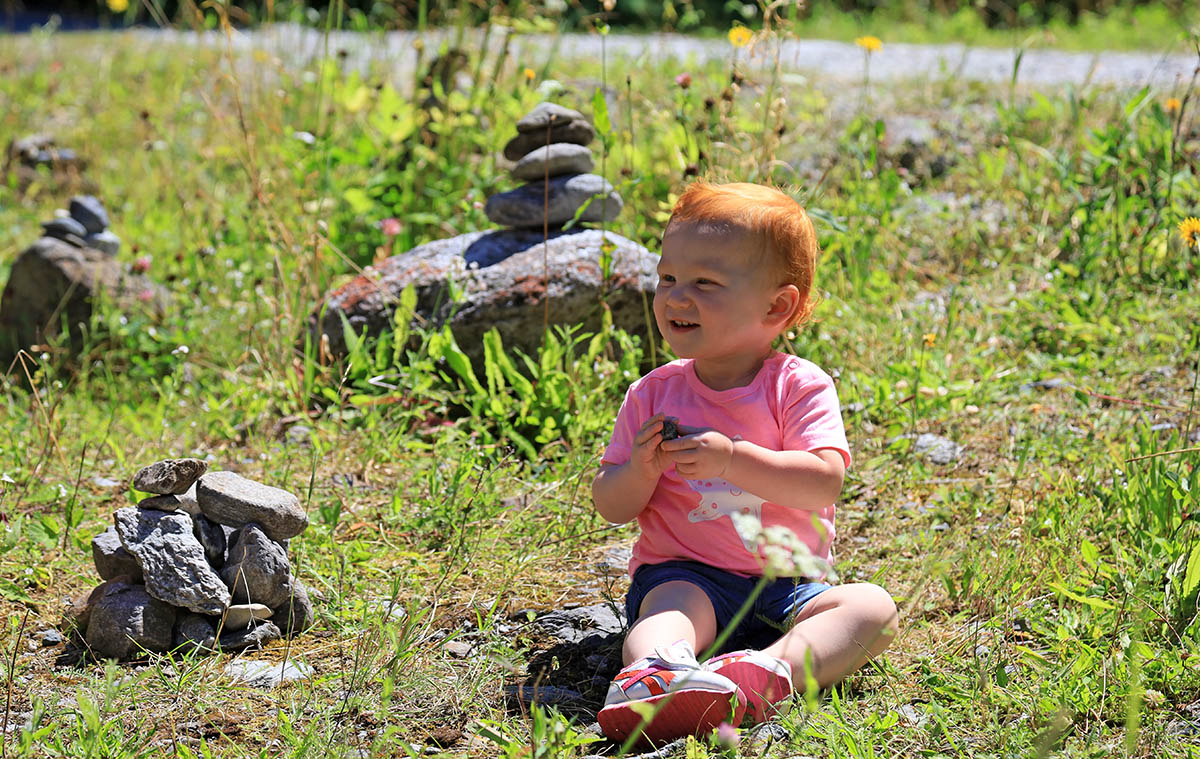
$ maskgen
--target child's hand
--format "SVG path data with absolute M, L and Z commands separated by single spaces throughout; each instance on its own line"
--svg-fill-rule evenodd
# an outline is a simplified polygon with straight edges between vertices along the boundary
M 681 477 L 692 479 L 722 477 L 730 464 L 733 452 L 733 441 L 721 432 L 709 429 L 699 429 L 680 427 L 680 438 L 663 442 L 660 448 L 675 465 L 676 471 Z
M 671 464 L 672 460 L 660 445 L 663 441 L 663 428 L 666 418 L 664 414 L 660 413 L 651 417 L 636 433 L 630 460 L 631 465 L 646 478 L 657 480 Z

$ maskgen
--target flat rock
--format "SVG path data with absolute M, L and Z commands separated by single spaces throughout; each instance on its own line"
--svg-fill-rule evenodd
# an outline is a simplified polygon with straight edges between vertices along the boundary
M 934 464 L 944 465 L 956 462 L 961 458 L 963 451 L 963 446 L 943 437 L 929 433 L 924 433 L 918 436 L 914 444 L 914 452 L 925 457 Z
M 238 604 L 261 603 L 273 609 L 282 607 L 293 593 L 290 572 L 290 563 L 283 547 L 268 537 L 258 525 L 248 524 L 235 533 L 229 542 L 226 564 L 220 573 L 220 577 L 231 591 L 233 601 Z
M 95 536 L 92 541 L 92 551 L 94 563 L 98 574 L 105 581 L 124 575 L 131 582 L 141 582 L 143 578 L 142 568 L 133 555 L 124 548 L 114 527 L 110 526 L 103 532 Z
M 141 499 L 136 506 L 141 509 L 148 509 L 170 513 L 181 511 L 182 501 L 177 495 L 156 495 Z
M 210 617 L 203 616 L 192 612 L 182 612 L 177 618 L 172 641 L 172 649 L 184 651 L 198 650 L 207 652 L 215 650 L 215 629 Z
M 542 132 L 547 128 L 566 124 L 572 121 L 584 120 L 584 116 L 578 111 L 550 102 L 542 102 L 537 105 L 525 116 L 516 123 L 517 133 Z
M 109 217 L 102 203 L 93 195 L 81 195 L 71 198 L 68 210 L 71 218 L 82 224 L 88 234 L 97 234 L 103 232 L 110 225 Z
M 18 256 L 12 265 L 7 283 L 0 298 L 0 364 L 7 367 L 18 349 L 28 349 L 30 345 L 53 342 L 65 322 L 70 333 L 66 346 L 74 355 L 83 347 L 84 327 L 91 323 L 94 298 L 104 297 L 117 309 L 134 313 L 148 313 L 154 318 L 161 318 L 169 299 L 167 292 L 158 284 L 141 275 L 128 272 L 119 262 L 101 251 L 86 247 L 79 247 L 51 237 L 42 237 Z
M 572 143 L 587 146 L 595 137 L 595 130 L 586 119 L 579 118 L 551 127 L 548 131 L 544 128 L 529 132 L 520 133 L 507 143 L 503 151 L 504 157 L 511 161 L 516 161 L 536 148 L 555 143 Z
M 578 218 L 579 222 L 600 222 L 616 219 L 623 207 L 623 202 L 610 183 L 594 173 L 554 177 L 547 182 L 539 181 L 531 182 L 516 189 L 489 197 L 485 206 L 485 214 L 494 223 L 511 227 L 541 227 L 545 224 L 558 227 L 575 218 L 580 208 L 585 208 Z
M 510 685 L 504 687 L 505 694 L 510 698 L 519 700 L 526 704 L 536 703 L 546 705 L 582 705 L 586 700 L 580 692 L 570 689 L 556 686 L 544 685 L 539 686 L 529 685 Z
M 65 217 L 59 217 L 41 223 L 45 235 L 66 241 L 76 247 L 83 247 L 84 239 L 88 233 L 83 224 L 73 218 Z
M 222 526 L 208 519 L 202 515 L 196 515 L 192 517 L 194 535 L 204 548 L 205 555 L 210 565 L 216 569 L 222 568 L 225 564 L 227 544 L 226 534 Z
M 273 688 L 284 683 L 311 678 L 314 673 L 312 666 L 300 662 L 288 661 L 282 664 L 273 662 L 239 659 L 227 663 L 224 672 L 232 678 L 246 683 L 254 687 Z
M 240 630 L 223 632 L 218 639 L 218 645 L 221 651 L 228 652 L 234 652 L 251 648 L 260 649 L 269 642 L 280 639 L 281 633 L 277 626 L 269 621 L 257 622 L 253 627 Z
M 308 521 L 297 497 L 287 491 L 259 483 L 227 470 L 202 475 L 197 484 L 196 496 L 201 512 L 214 522 L 233 527 L 240 527 L 252 523 L 258 524 L 266 535 L 275 540 L 285 540 L 301 533 L 307 527 Z
M 658 255 L 616 233 L 587 230 L 553 233 L 543 248 L 541 231 L 503 230 L 491 232 L 476 232 L 428 243 L 384 261 L 375 272 L 362 275 L 328 294 L 309 316 L 308 327 L 313 344 L 320 344 L 323 334 L 334 356 L 346 355 L 342 316 L 356 332 L 375 336 L 392 327 L 395 308 L 404 289 L 412 284 L 417 296 L 415 320 L 438 328 L 449 324 L 461 349 L 478 365 L 482 366 L 482 336 L 493 327 L 499 331 L 506 350 L 518 349 L 534 355 L 540 346 L 548 297 L 550 326 L 581 324 L 586 331 L 598 332 L 603 320 L 598 301 L 603 293 L 614 325 L 646 340 L 655 333 L 645 317 L 644 300 L 654 295 Z M 609 276 L 605 279 L 601 264 L 604 244 L 611 246 Z M 458 303 L 450 295 L 459 293 Z
M 288 597 L 278 608 L 270 620 L 279 627 L 283 635 L 290 638 L 307 630 L 312 626 L 315 620 L 313 605 L 306 587 L 297 580 L 293 579 L 290 586 Z
M 156 599 L 203 614 L 219 615 L 231 600 L 229 590 L 207 561 L 203 547 L 194 535 L 191 517 L 182 513 L 170 513 L 126 507 L 114 512 L 114 523 L 122 544 L 138 561 L 144 573 L 147 592 Z
M 162 460 L 138 470 L 133 479 L 134 488 L 141 491 L 158 494 L 183 494 L 209 469 L 206 461 L 192 458 Z
M 514 178 L 527 181 L 534 181 L 566 174 L 579 174 L 591 172 L 595 164 L 590 150 L 585 146 L 569 143 L 556 143 L 537 148 L 521 158 L 510 173 Z
M 171 644 L 176 612 L 171 606 L 150 596 L 144 587 L 121 582 L 108 582 L 103 586 L 91 612 L 85 639 L 94 658 L 110 658 L 125 660 L 138 656 L 144 650 L 167 651 Z
M 119 253 L 121 245 L 121 239 L 116 235 L 110 231 L 105 230 L 101 232 L 87 235 L 84 239 L 84 244 L 88 247 L 102 252 L 109 257 L 114 257 Z
M 239 630 L 249 627 L 253 621 L 269 619 L 272 615 L 272 610 L 264 604 L 253 603 L 255 604 L 233 604 L 226 609 L 222 619 L 221 625 L 223 630 Z
M 622 619 L 615 614 L 610 604 L 601 603 L 568 609 L 552 611 L 539 617 L 534 621 L 534 625 L 549 634 L 565 642 L 572 643 L 579 643 L 594 636 L 602 638 L 620 634 L 624 628 Z

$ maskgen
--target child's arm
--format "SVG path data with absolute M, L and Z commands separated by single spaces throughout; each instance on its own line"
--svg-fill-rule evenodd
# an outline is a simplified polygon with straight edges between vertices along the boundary
M 662 443 L 661 447 L 675 464 L 677 473 L 689 479 L 720 477 L 741 489 L 774 503 L 804 510 L 819 510 L 834 503 L 841 491 L 845 472 L 845 464 L 841 454 L 835 449 L 819 449 L 815 451 L 774 451 L 747 441 L 734 441 L 716 430 L 704 430 Z
M 603 465 L 592 483 L 592 494 L 597 511 L 612 523 L 622 524 L 631 521 L 647 506 L 662 474 L 671 464 L 671 460 L 661 446 L 664 414 L 655 414 L 637 432 L 629 460 L 622 464 Z

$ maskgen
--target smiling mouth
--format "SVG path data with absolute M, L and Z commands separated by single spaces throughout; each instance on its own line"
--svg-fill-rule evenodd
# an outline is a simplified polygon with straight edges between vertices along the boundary
M 688 329 L 700 326 L 696 323 L 678 320 L 670 320 L 671 326 L 676 329 Z

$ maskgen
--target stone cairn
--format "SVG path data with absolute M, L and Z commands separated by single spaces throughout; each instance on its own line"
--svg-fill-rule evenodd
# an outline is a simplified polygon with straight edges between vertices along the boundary
M 590 173 L 595 163 L 587 146 L 595 137 L 595 129 L 578 111 L 543 101 L 516 124 L 518 134 L 504 147 L 504 158 L 515 162 L 511 176 L 526 183 L 514 190 L 490 196 L 485 204 L 485 214 L 493 223 L 514 228 L 547 227 L 556 229 L 578 216 L 578 222 L 608 222 L 616 218 L 623 208 L 622 198 L 603 177 Z
M 139 471 L 132 482 L 136 489 L 156 495 L 114 512 L 114 525 L 92 540 L 93 560 L 103 583 L 74 601 L 65 621 L 94 658 L 134 659 L 146 651 L 239 651 L 303 632 L 313 624 L 313 609 L 306 588 L 291 575 L 287 541 L 307 528 L 307 518 L 296 495 L 225 471 L 207 473 L 207 463 L 196 459 L 162 460 Z
M 67 243 L 76 248 L 91 248 L 102 252 L 109 256 L 116 256 L 120 249 L 121 239 L 109 230 L 109 217 L 103 205 L 94 195 L 74 196 L 70 201 L 68 210 L 59 209 L 53 219 L 41 223 L 44 235 Z

